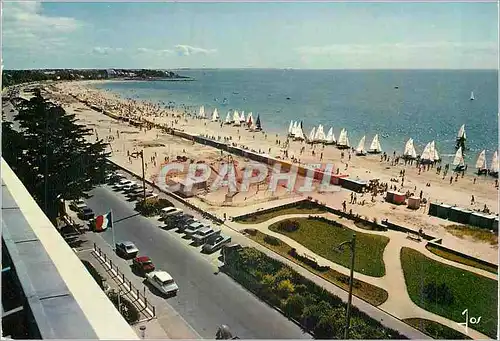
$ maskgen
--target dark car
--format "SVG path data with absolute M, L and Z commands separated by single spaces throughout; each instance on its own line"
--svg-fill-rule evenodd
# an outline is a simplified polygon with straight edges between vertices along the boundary
M 224 245 L 230 242 L 231 242 L 231 237 L 220 234 L 214 234 L 214 235 L 210 237 L 207 241 L 205 245 L 203 245 L 202 250 L 207 253 L 210 253 L 214 252 L 220 248 Z
M 135 245 L 132 242 L 128 241 L 123 241 L 125 242 L 120 242 L 116 243 L 115 248 L 116 246 L 116 252 L 118 255 L 128 259 L 136 257 L 139 251 Z
M 143 276 L 147 273 L 148 273 L 155 270 L 155 267 L 150 257 L 146 256 L 141 256 L 133 259 L 133 261 L 132 265 L 137 271 L 139 273 Z
M 83 207 L 78 214 L 78 217 L 84 220 L 89 220 L 94 218 L 95 216 L 95 215 L 92 209 L 88 207 Z

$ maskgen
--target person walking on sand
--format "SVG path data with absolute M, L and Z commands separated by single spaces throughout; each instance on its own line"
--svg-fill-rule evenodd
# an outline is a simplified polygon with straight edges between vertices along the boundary
M 473 184 L 476 184 L 476 178 L 473 179 Z
M 450 184 L 452 184 L 453 180 L 453 176 L 451 176 L 450 179 Z
M 342 204 L 343 208 L 343 211 L 345 214 L 346 210 L 346 201 L 344 200 Z
M 472 195 L 471 198 L 471 205 L 474 205 L 475 201 L 474 195 Z

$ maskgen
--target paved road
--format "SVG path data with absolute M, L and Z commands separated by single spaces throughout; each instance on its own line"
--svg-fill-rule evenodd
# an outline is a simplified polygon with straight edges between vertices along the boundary
M 112 208 L 115 234 L 115 240 L 132 240 L 144 255 L 150 255 L 158 268 L 166 270 L 174 277 L 180 288 L 178 296 L 166 300 L 203 338 L 214 338 L 217 327 L 221 324 L 227 324 L 236 335 L 243 339 L 298 339 L 311 338 L 310 334 L 304 334 L 301 329 L 278 312 L 268 306 L 224 274 L 214 275 L 215 267 L 206 256 L 200 253 L 198 248 L 191 247 L 173 231 L 165 231 L 158 228 L 159 222 L 140 216 L 133 209 L 134 203 L 127 202 L 121 194 L 117 194 L 107 187 L 95 188 L 90 194 L 94 196 L 87 200 L 87 204 L 99 214 Z M 112 245 L 112 232 L 108 230 L 100 234 L 108 243 Z

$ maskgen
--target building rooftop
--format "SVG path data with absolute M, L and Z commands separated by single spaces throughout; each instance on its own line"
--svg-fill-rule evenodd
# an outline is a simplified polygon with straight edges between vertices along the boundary
M 2 284 L 5 284 L 4 278 L 8 278 L 8 283 L 16 283 L 12 288 L 2 285 L 2 315 L 3 329 L 18 324 L 24 319 L 27 326 L 26 338 L 59 339 L 138 339 L 137 335 L 120 314 L 86 269 L 75 253 L 68 245 L 39 207 L 6 162 L 2 158 L 2 227 L 3 251 L 7 256 L 8 265 L 2 258 Z M 18 317 L 20 310 L 26 314 Z M 17 295 L 17 299 L 8 299 Z M 5 318 L 10 318 L 8 323 Z

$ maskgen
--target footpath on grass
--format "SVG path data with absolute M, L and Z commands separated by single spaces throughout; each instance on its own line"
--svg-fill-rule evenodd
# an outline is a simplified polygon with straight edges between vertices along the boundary
M 390 240 L 385 249 L 383 256 L 386 272 L 383 277 L 373 277 L 355 272 L 355 278 L 384 289 L 388 292 L 388 299 L 378 308 L 394 316 L 400 320 L 410 318 L 420 318 L 434 321 L 465 334 L 465 329 L 456 322 L 425 310 L 414 304 L 408 293 L 400 258 L 401 248 L 407 247 L 417 250 L 429 258 L 488 278 L 496 280 L 496 275 L 486 271 L 444 259 L 434 254 L 425 248 L 425 242 L 419 242 L 405 238 L 406 234 L 395 231 L 371 231 L 358 228 L 350 221 L 346 219 L 341 219 L 330 213 L 317 215 L 336 221 L 357 232 L 388 236 Z M 251 228 L 280 239 L 291 247 L 296 249 L 298 254 L 305 254 L 316 259 L 319 265 L 329 267 L 349 277 L 349 269 L 322 257 L 294 240 L 282 234 L 269 230 L 269 226 L 275 223 L 286 219 L 301 218 L 307 218 L 310 214 L 294 214 L 276 217 L 262 223 L 250 225 L 233 222 L 225 223 L 235 230 L 240 231 Z M 467 336 L 477 339 L 489 339 L 489 337 L 469 327 Z

